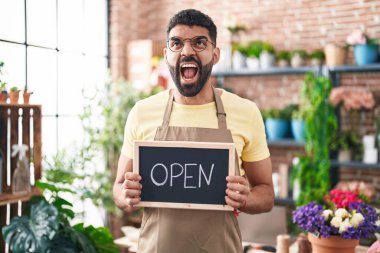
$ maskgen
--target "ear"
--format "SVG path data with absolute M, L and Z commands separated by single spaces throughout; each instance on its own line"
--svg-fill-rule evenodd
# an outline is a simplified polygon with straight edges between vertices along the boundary
M 219 47 L 215 47 L 213 51 L 213 63 L 214 65 L 218 63 L 220 58 L 220 49 Z
M 167 48 L 165 47 L 164 49 L 163 47 L 163 51 L 165 62 L 168 63 L 167 58 L 167 53 L 166 55 L 167 51 Z

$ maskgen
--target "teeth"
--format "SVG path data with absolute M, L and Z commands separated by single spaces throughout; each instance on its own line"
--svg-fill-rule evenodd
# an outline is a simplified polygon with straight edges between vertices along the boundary
M 181 66 L 182 68 L 187 67 L 197 68 L 198 67 L 194 64 L 188 63 L 190 64 L 184 64 Z

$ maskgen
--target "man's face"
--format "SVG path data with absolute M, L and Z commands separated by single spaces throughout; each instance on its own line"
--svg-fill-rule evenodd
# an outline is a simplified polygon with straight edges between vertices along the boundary
M 209 79 L 213 65 L 219 60 L 219 48 L 214 48 L 211 43 L 211 39 L 208 34 L 208 30 L 205 28 L 197 26 L 176 25 L 169 33 L 169 38 L 177 38 L 185 41 L 182 51 L 178 52 L 173 52 L 169 49 L 165 47 L 164 52 L 171 75 L 178 90 L 183 96 L 192 97 L 198 94 L 202 89 Z M 185 39 L 190 39 L 196 37 L 206 37 L 208 40 L 206 49 L 200 52 L 195 51 L 192 47 L 190 41 Z

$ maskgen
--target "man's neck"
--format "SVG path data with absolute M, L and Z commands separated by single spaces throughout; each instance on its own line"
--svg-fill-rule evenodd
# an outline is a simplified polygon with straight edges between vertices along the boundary
M 193 105 L 200 105 L 212 102 L 214 101 L 214 95 L 211 84 L 207 83 L 197 95 L 193 97 L 186 97 L 181 94 L 178 90 L 179 89 L 174 89 L 174 98 L 175 102 L 180 103 L 178 104 Z

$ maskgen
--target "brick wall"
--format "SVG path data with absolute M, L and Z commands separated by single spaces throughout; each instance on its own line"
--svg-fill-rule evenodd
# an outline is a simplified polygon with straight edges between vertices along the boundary
M 380 1 L 376 0 L 240 0 L 233 1 L 225 0 L 184 1 L 174 0 L 142 0 L 138 1 L 130 0 L 110 0 L 111 14 L 110 60 L 113 77 L 127 77 L 126 46 L 129 40 L 136 39 L 151 39 L 161 41 L 165 40 L 166 25 L 170 17 L 181 9 L 190 8 L 195 8 L 203 11 L 212 17 L 218 28 L 218 45 L 222 47 L 230 42 L 230 35 L 223 27 L 223 21 L 227 16 L 235 15 L 240 22 L 248 26 L 248 31 L 240 36 L 241 43 L 259 39 L 268 41 L 274 45 L 277 50 L 289 50 L 301 48 L 310 52 L 315 49 L 322 48 L 328 43 L 344 43 L 347 35 L 355 29 L 365 29 L 371 35 L 380 36 Z M 249 77 L 225 78 L 226 87 L 233 89 L 237 94 L 255 101 L 260 108 L 281 107 L 290 103 L 298 102 L 298 96 L 302 81 L 302 76 L 281 76 L 277 77 Z M 375 95 L 379 105 L 380 91 L 380 74 L 342 74 L 341 85 L 368 87 Z M 290 162 L 292 152 L 285 149 L 271 148 L 275 169 L 279 162 Z M 352 56 L 352 50 L 349 52 L 349 63 L 353 63 Z M 373 125 L 367 122 L 369 132 Z M 359 174 L 368 175 L 364 172 Z M 378 108 L 376 113 L 380 112 Z

